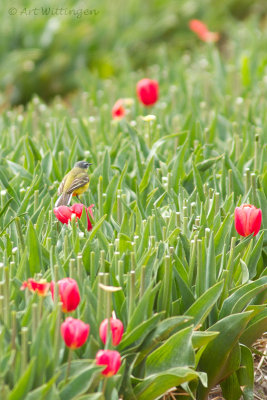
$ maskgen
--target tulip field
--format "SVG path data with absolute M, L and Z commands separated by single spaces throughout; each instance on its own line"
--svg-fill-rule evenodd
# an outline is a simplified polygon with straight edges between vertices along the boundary
M 48 105 L 37 95 L 25 106 L 4 109 L 0 115 L 0 400 L 187 400 L 207 400 L 213 398 L 229 400 L 266 400 L 263 384 L 266 350 L 255 345 L 259 339 L 266 344 L 267 312 L 267 74 L 266 49 L 248 41 L 249 53 L 244 52 L 237 38 L 226 53 L 220 46 L 219 36 L 194 19 L 187 31 L 197 43 L 194 50 L 169 59 L 163 49 L 158 55 L 158 63 L 141 70 L 125 70 L 120 76 L 107 79 L 94 78 L 85 83 L 84 90 L 62 99 L 56 96 Z M 68 204 L 55 207 L 59 185 L 77 161 L 92 163 L 87 170 L 90 179 L 89 188 Z M 262 390 L 254 391 L 255 358 L 262 361 Z

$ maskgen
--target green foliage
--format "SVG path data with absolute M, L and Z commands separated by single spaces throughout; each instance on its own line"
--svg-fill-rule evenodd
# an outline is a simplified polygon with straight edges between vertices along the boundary
M 158 65 L 148 68 L 147 73 L 160 81 L 160 100 L 149 112 L 134 101 L 124 121 L 111 121 L 111 108 L 115 97 L 130 96 L 139 74 L 129 74 L 128 67 L 121 66 L 128 79 L 122 76 L 115 81 L 99 80 L 66 103 L 56 98 L 48 107 L 36 96 L 26 107 L 9 110 L 0 115 L 0 356 L 0 390 L 4 400 L 17 398 L 58 400 L 67 398 L 101 400 L 159 398 L 174 387 L 194 398 L 205 400 L 214 385 L 221 384 L 226 399 L 234 400 L 242 396 L 249 400 L 253 394 L 252 345 L 266 329 L 267 199 L 267 138 L 265 74 L 266 58 L 260 51 L 265 39 L 255 48 L 248 31 L 246 38 L 251 57 L 242 53 L 237 26 L 228 59 L 212 45 L 202 43 L 194 51 L 169 61 L 166 55 L 158 58 Z M 82 302 L 72 315 L 90 324 L 90 337 L 83 347 L 75 351 L 67 380 L 66 375 L 68 355 L 58 329 L 63 319 L 58 305 L 53 303 L 50 293 L 43 301 L 34 293 L 20 291 L 21 283 L 29 278 L 55 280 L 69 276 L 77 280 Z M 76 160 L 91 160 L 89 189 L 80 198 L 88 206 L 93 203 L 93 229 L 88 233 L 85 212 L 78 222 L 63 226 L 53 214 L 58 184 Z M 108 379 L 104 396 L 101 369 L 94 364 L 95 355 L 103 346 L 99 338 L 99 323 L 110 313 L 108 295 L 98 287 L 100 283 L 121 288 L 111 294 L 111 308 L 123 322 L 125 329 L 123 338 L 117 349 L 122 355 L 122 365 L 117 375 Z M 241 238 L 234 229 L 234 209 L 242 203 L 252 203 L 263 210 L 262 229 L 256 237 Z M 154 114 L 156 119 L 147 121 L 139 117 L 146 113 Z M 75 24 L 70 46 L 77 43 Z M 91 42 L 102 44 L 104 36 Z
M 255 74 L 264 70 L 266 60 L 257 65 L 250 61 L 254 52 L 265 54 L 266 43 L 259 43 L 257 32 L 257 25 L 265 15 L 265 0 L 229 0 L 222 2 L 218 0 L 189 1 L 187 0 L 158 0 L 144 3 L 140 0 L 124 3 L 117 1 L 111 4 L 108 0 L 92 0 L 88 3 L 81 0 L 68 0 L 60 1 L 56 4 L 51 0 L 45 2 L 28 0 L 11 5 L 9 0 L 2 0 L 0 6 L 1 28 L 0 62 L 1 86 L 13 104 L 27 103 L 35 93 L 47 100 L 58 94 L 65 95 L 78 88 L 89 90 L 98 86 L 96 79 L 100 77 L 105 79 L 119 75 L 122 77 L 121 88 L 125 96 L 129 96 L 125 87 L 129 74 L 132 70 L 158 63 L 159 58 L 164 63 L 166 58 L 175 59 L 181 56 L 181 51 L 194 48 L 200 40 L 188 30 L 188 21 L 197 17 L 207 23 L 210 29 L 221 33 L 222 42 L 230 36 L 236 37 L 241 50 L 249 43 L 251 48 L 239 57 L 240 77 L 244 90 L 248 91 L 255 82 Z M 216 77 L 218 89 L 224 87 L 223 76 L 227 73 L 217 58 L 218 70 Z M 247 18 L 248 36 L 242 35 L 242 21 Z M 66 31 L 71 33 L 66 41 Z M 232 28 L 237 26 L 237 32 Z

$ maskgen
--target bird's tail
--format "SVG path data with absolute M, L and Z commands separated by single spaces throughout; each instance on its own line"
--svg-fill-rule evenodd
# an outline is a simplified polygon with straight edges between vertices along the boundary
M 57 200 L 55 204 L 55 207 L 58 207 L 64 205 L 68 206 L 70 203 L 72 195 L 72 193 L 62 193 L 58 199 Z

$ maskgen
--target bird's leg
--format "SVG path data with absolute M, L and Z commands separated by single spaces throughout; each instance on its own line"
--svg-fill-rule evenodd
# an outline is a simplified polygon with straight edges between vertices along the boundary
M 78 195 L 76 195 L 76 197 L 81 204 L 81 201 Z

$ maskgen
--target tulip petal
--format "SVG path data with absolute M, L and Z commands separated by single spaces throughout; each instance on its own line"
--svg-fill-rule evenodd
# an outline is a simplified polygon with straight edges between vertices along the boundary
M 202 21 L 195 19 L 194 19 L 189 22 L 189 27 L 191 30 L 192 31 L 198 35 L 203 35 L 208 32 L 208 27 L 207 29 L 206 23 L 205 25 Z
M 69 317 L 62 323 L 61 328 L 61 334 L 65 342 L 66 346 L 67 346 L 72 349 L 76 349 L 82 346 L 86 341 L 89 334 L 90 328 L 90 326 L 82 321 L 78 319 L 75 319 L 71 317 Z
M 80 297 L 77 284 L 73 279 L 73 282 L 69 282 L 68 284 L 61 287 L 60 290 L 60 295 L 63 303 L 64 309 L 68 312 L 74 311 L 77 307 L 80 301 Z
M 243 236 L 248 236 L 252 234 L 253 232 L 254 236 L 259 232 L 261 224 L 262 218 L 262 213 L 261 209 L 257 209 L 254 205 L 247 204 L 243 204 L 235 209 L 235 227 L 238 233 Z
M 88 214 L 88 210 L 92 218 L 93 216 L 92 207 L 95 205 L 92 205 L 90 206 L 87 208 L 85 208 L 86 213 L 87 217 L 87 230 L 90 231 L 92 230 L 92 224 L 90 218 Z
M 246 216 L 244 212 L 243 214 L 243 210 L 239 207 L 238 206 L 235 210 L 235 227 L 237 232 L 242 236 L 246 236 L 244 228 L 246 223 Z
M 57 282 L 59 287 L 59 293 L 60 299 L 63 304 L 62 307 L 62 311 L 65 312 L 70 312 L 75 310 L 78 306 L 80 302 L 80 297 L 79 288 L 77 283 L 74 279 L 70 278 L 63 278 Z M 52 298 L 54 301 L 54 282 L 51 282 L 51 290 Z
M 139 97 L 140 102 L 144 104 L 146 106 L 150 106 L 154 104 L 158 99 L 158 83 L 157 81 L 146 78 L 144 78 L 137 83 L 137 88 L 136 88 L 138 99 Z
M 86 341 L 89 334 L 89 325 L 85 324 L 83 325 L 83 329 L 81 329 L 80 335 L 77 341 L 77 347 L 81 347 Z
M 102 372 L 102 374 L 108 377 L 111 376 L 115 375 L 118 371 L 120 367 L 121 363 L 121 360 L 120 353 L 114 350 L 101 350 L 97 352 L 96 357 L 96 364 L 99 365 L 107 365 L 107 366 Z
M 71 320 L 70 322 L 68 317 L 65 322 L 61 326 L 61 333 L 66 345 L 69 347 L 71 347 L 73 343 L 74 333 L 73 325 Z
M 124 107 L 124 103 L 123 99 L 118 99 L 120 100 L 117 100 L 112 109 L 112 117 L 115 119 L 120 119 L 124 117 L 126 113 L 126 111 Z
M 54 207 L 53 211 L 56 217 L 60 222 L 64 224 L 68 224 L 68 223 L 71 218 L 72 213 L 68 206 L 60 206 L 55 208 Z
M 256 209 L 255 211 L 254 209 L 253 218 L 254 216 L 253 229 L 254 234 L 253 236 L 257 235 L 260 229 L 262 221 L 262 213 L 261 209 Z
M 76 214 L 77 218 L 81 218 L 81 217 L 83 211 L 84 205 L 80 203 L 77 203 L 73 204 L 70 208 L 70 209 L 72 212 L 72 213 Z

